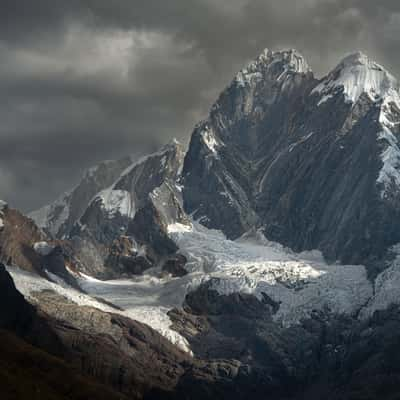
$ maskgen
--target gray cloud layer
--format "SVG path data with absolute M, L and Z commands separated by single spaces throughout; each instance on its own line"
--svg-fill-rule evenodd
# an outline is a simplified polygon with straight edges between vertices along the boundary
M 304 54 L 317 75 L 325 74 L 346 52 L 363 50 L 400 77 L 400 3 L 396 0 L 226 0 L 149 0 L 145 2 L 133 0 L 1 0 L 0 24 L 0 197 L 25 210 L 35 208 L 53 199 L 77 180 L 83 168 L 103 159 L 151 151 L 174 137 L 187 141 L 194 124 L 206 114 L 210 105 L 221 90 L 231 79 L 233 74 L 264 48 L 295 47 Z

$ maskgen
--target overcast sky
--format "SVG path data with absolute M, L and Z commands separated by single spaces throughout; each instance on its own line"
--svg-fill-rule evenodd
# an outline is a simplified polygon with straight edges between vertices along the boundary
M 129 154 L 140 154 L 154 150 L 174 137 L 186 142 L 195 123 L 206 116 L 208 108 L 237 71 L 266 47 L 274 49 L 293 47 L 302 52 L 317 75 L 325 74 L 348 52 L 362 50 L 400 77 L 400 0 L 145 0 L 0 0 L 0 197 L 26 212 L 52 200 L 76 182 L 83 169 L 101 160 Z

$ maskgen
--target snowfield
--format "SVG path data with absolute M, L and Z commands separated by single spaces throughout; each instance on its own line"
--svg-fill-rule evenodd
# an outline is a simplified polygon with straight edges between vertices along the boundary
M 328 265 L 318 251 L 295 253 L 278 244 L 267 241 L 260 232 L 254 232 L 234 241 L 228 240 L 221 232 L 207 229 L 196 222 L 190 225 L 176 224 L 169 225 L 169 233 L 188 260 L 186 267 L 190 273 L 182 278 L 161 277 L 160 271 L 156 268 L 149 270 L 142 276 L 138 276 L 132 279 L 101 281 L 82 274 L 79 279 L 80 285 L 89 295 L 83 294 L 69 287 L 60 280 L 54 283 L 14 267 L 8 269 L 14 280 L 17 287 L 30 301 L 35 302 L 35 292 L 51 289 L 79 305 L 91 306 L 107 312 L 118 313 L 147 324 L 186 351 L 191 352 L 188 343 L 180 334 L 171 329 L 171 322 L 167 314 L 170 309 L 182 306 L 186 294 L 205 282 L 209 282 L 212 288 L 222 295 L 237 292 L 252 294 L 261 300 L 265 294 L 280 306 L 274 317 L 276 322 L 288 326 L 298 323 L 301 319 L 309 316 L 315 310 L 366 318 L 376 310 L 385 308 L 393 302 L 398 302 L 400 287 L 400 256 L 376 279 L 375 286 L 368 280 L 365 267 L 353 265 Z M 121 308 L 117 310 L 93 298 L 101 298 Z
M 166 307 L 140 306 L 140 290 L 134 286 L 131 281 L 118 281 L 102 282 L 89 277 L 82 278 L 82 286 L 92 292 L 89 296 L 74 289 L 63 283 L 61 279 L 49 274 L 52 279 L 56 278 L 57 283 L 51 282 L 32 273 L 27 272 L 15 267 L 6 268 L 12 277 L 17 288 L 31 303 L 35 304 L 39 301 L 36 300 L 35 293 L 47 290 L 51 290 L 80 306 L 89 306 L 107 312 L 120 314 L 130 318 L 147 324 L 185 351 L 190 352 L 187 341 L 177 332 L 170 329 L 171 322 L 166 314 L 168 310 Z M 101 296 L 102 292 L 104 299 L 108 299 L 117 305 L 122 304 L 126 307 L 121 311 L 105 304 L 97 300 L 91 296 L 92 295 Z M 151 303 L 150 296 L 146 298 L 146 301 Z M 141 286 L 146 287 L 146 281 Z M 151 282 L 148 287 L 152 287 Z M 132 301 L 127 301 L 128 297 Z M 138 289 L 136 293 L 134 289 Z M 128 296 L 124 299 L 124 295 Z
M 188 260 L 186 268 L 195 274 L 202 273 L 203 277 L 201 281 L 212 279 L 212 287 L 222 295 L 237 292 L 252 294 L 262 300 L 264 293 L 281 306 L 273 318 L 286 326 L 297 323 L 303 318 L 309 316 L 313 310 L 325 310 L 335 313 L 355 315 L 372 295 L 372 286 L 368 279 L 364 266 L 327 265 L 320 253 L 316 251 L 297 254 L 278 244 L 267 241 L 261 233 L 257 232 L 235 241 L 230 241 L 220 232 L 207 229 L 198 224 L 190 226 L 175 224 L 169 227 L 170 233 Z
M 186 267 L 190 274 L 181 278 L 160 278 L 158 270 L 150 270 L 144 275 L 129 280 L 99 281 L 86 276 L 80 282 L 83 289 L 94 296 L 102 298 L 124 309 L 124 314 L 148 324 L 169 338 L 173 333 L 167 313 L 170 309 L 181 306 L 186 294 L 208 280 L 214 289 L 223 294 L 238 292 L 253 294 L 261 299 L 264 293 L 280 304 L 274 320 L 287 326 L 297 323 L 303 318 L 309 316 L 313 310 L 322 310 L 355 316 L 373 295 L 372 285 L 367 279 L 365 268 L 361 266 L 327 265 L 318 251 L 296 254 L 275 243 L 268 242 L 259 232 L 235 241 L 228 240 L 221 232 L 207 229 L 195 222 L 191 226 L 179 224 L 169 225 L 169 233 L 188 260 Z

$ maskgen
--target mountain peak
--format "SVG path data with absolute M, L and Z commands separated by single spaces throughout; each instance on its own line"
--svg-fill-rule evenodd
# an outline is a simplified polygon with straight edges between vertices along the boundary
M 256 61 L 265 63 L 266 65 L 270 65 L 277 62 L 281 62 L 283 64 L 288 66 L 293 72 L 304 73 L 311 72 L 311 69 L 302 54 L 295 49 L 284 49 L 277 51 L 273 51 L 267 48 L 258 56 Z
M 399 103 L 399 85 L 397 79 L 392 75 L 383 67 L 371 59 L 364 53 L 359 51 L 350 54 L 343 58 L 341 62 L 327 75 L 313 91 L 313 93 L 321 93 L 322 97 L 318 104 L 323 103 L 334 96 L 342 87 L 346 102 L 356 103 L 360 96 L 365 93 L 374 101 L 383 100 Z
M 236 75 L 235 81 L 242 86 L 248 84 L 252 84 L 267 78 L 280 81 L 289 74 L 294 73 L 304 74 L 311 73 L 312 71 L 304 57 L 296 49 L 287 49 L 275 51 L 265 48 L 256 59 L 252 61 Z
M 162 147 L 162 150 L 167 150 L 171 148 L 179 148 L 179 150 L 182 146 L 182 144 L 174 137 Z
M 338 66 L 345 66 L 343 67 L 354 65 L 368 65 L 372 63 L 374 63 L 366 54 L 360 51 L 356 51 L 345 56 L 339 64 Z

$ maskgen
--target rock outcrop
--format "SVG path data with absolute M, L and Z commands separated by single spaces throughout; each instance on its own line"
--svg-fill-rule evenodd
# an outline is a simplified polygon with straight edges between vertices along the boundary
M 153 265 L 158 262 L 160 257 L 174 253 L 177 249 L 173 242 L 168 238 L 166 231 L 166 225 L 175 219 L 183 220 L 185 214 L 182 209 L 179 190 L 176 185 L 183 158 L 183 153 L 180 145 L 176 142 L 172 142 L 156 153 L 150 155 L 130 165 L 114 182 L 109 188 L 98 193 L 87 206 L 81 218 L 75 224 L 67 235 L 82 263 L 83 271 L 95 276 L 106 277 L 119 276 L 142 270 Z M 132 244 L 133 251 L 136 255 L 130 256 L 126 251 L 120 254 L 116 254 L 118 247 L 114 243 L 124 237 L 128 237 Z M 140 257 L 136 259 L 139 252 Z
M 131 157 L 127 157 L 117 160 L 102 162 L 86 171 L 78 185 L 68 192 L 63 195 L 53 203 L 46 206 L 38 210 L 31 212 L 29 216 L 36 222 L 39 227 L 55 238 L 62 238 L 67 236 L 72 227 L 84 213 L 88 204 L 98 192 L 109 187 L 118 177 L 132 162 Z

